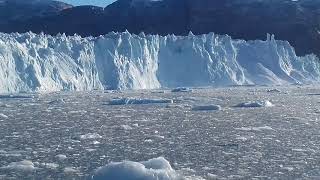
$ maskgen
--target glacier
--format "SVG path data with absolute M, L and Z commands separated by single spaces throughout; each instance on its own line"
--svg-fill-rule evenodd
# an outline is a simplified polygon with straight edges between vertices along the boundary
M 88 37 L 84 38 L 78 35 L 68 36 L 61 34 L 54 36 L 29 32 L 24 34 L 14 33 L 8 34 L 0 33 L 0 93 L 29 92 L 72 91 L 84 91 L 110 89 L 149 89 L 187 87 L 245 85 L 274 85 L 297 84 L 309 84 L 320 83 L 320 63 L 319 58 L 312 54 L 301 57 L 297 56 L 293 47 L 286 41 L 275 40 L 274 36 L 270 35 L 264 40 L 249 41 L 234 39 L 227 35 L 217 35 L 213 33 L 201 35 L 195 35 L 191 33 L 187 36 L 181 36 L 169 35 L 165 36 L 140 34 L 136 35 L 128 32 L 116 33 L 111 33 L 97 37 Z

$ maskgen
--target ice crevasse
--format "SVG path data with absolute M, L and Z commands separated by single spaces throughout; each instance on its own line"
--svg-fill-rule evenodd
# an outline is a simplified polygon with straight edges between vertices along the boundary
M 195 36 L 191 33 L 187 36 L 179 36 L 171 35 L 165 36 L 140 34 L 135 35 L 128 32 L 118 33 L 111 33 L 97 37 L 89 37 L 83 38 L 77 35 L 71 36 L 60 34 L 53 36 L 42 34 L 35 34 L 30 32 L 22 34 L 16 33 L 8 34 L 0 33 L 0 93 L 17 92 L 25 91 L 30 92 L 62 91 L 84 91 L 98 89 L 146 89 L 182 87 L 244 85 L 254 84 L 261 85 L 277 85 L 297 83 L 318 83 L 320 79 L 320 60 L 314 55 L 307 55 L 299 58 L 295 53 L 294 49 L 288 42 L 275 40 L 274 36 L 268 36 L 266 41 L 258 40 L 253 41 L 235 40 L 226 35 L 217 35 L 213 33 Z

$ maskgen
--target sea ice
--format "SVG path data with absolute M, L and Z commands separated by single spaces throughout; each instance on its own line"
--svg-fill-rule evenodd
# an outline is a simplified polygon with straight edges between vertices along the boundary
M 121 125 L 122 129 L 126 130 L 126 131 L 134 129 L 130 126 L 128 125 Z
M 13 170 L 24 171 L 33 171 L 37 169 L 32 161 L 26 160 L 22 160 L 24 161 L 17 162 L 13 162 L 6 166 L 0 168 L 5 169 Z
M 9 117 L 7 115 L 0 113 L 0 118 L 7 119 Z
M 65 161 L 63 160 L 67 159 L 67 156 L 63 154 L 58 154 L 60 155 L 56 155 L 56 158 L 60 160 L 61 161 Z
M 262 101 L 252 101 L 241 103 L 238 104 L 233 107 L 245 108 L 249 108 L 262 107 L 270 107 L 274 106 L 270 101 L 266 100 Z
M 267 92 L 272 93 L 278 93 L 282 92 L 278 89 L 270 89 L 268 90 L 267 91 Z
M 176 88 L 171 91 L 172 92 L 192 92 L 192 89 L 183 87 L 178 87 L 180 88 Z
M 86 134 L 82 135 L 81 134 L 80 139 L 84 140 L 93 139 L 101 139 L 102 137 L 102 136 L 96 133 L 90 133 Z
M 135 99 L 127 98 L 124 98 L 120 99 L 114 99 L 109 102 L 109 105 L 122 105 L 139 104 L 161 104 L 165 103 L 163 104 L 173 103 L 173 100 L 169 99 Z
M 79 170 L 73 167 L 65 167 L 64 169 L 64 173 L 67 174 L 72 174 L 79 173 Z
M 192 109 L 192 110 L 197 111 L 217 111 L 222 109 L 221 106 L 217 105 L 203 105 L 201 106 L 194 106 Z

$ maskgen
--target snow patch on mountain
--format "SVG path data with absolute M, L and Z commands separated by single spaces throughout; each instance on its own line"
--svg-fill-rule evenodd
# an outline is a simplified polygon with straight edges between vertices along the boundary
M 318 83 L 320 79 L 320 61 L 314 54 L 301 57 L 296 56 L 294 49 L 288 42 L 275 40 L 274 36 L 268 36 L 266 41 L 258 40 L 254 41 L 234 40 L 226 35 L 216 35 L 212 33 L 196 36 L 191 33 L 187 36 L 178 36 L 172 35 L 164 36 L 140 34 L 134 35 L 127 32 L 121 33 L 111 33 L 95 38 L 91 37 L 83 38 L 77 35 L 71 36 L 61 35 L 53 36 L 41 34 L 28 33 L 20 34 L 16 33 L 8 34 L 0 34 L 0 93 L 28 91 L 78 91 L 100 89 L 146 89 L 184 87 L 211 86 L 242 85 L 254 84 L 261 85 Z

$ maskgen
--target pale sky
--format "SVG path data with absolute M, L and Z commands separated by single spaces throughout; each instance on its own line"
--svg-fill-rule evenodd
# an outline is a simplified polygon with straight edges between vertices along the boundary
M 60 0 L 70 4 L 75 5 L 94 5 L 104 7 L 113 2 L 117 0 Z

